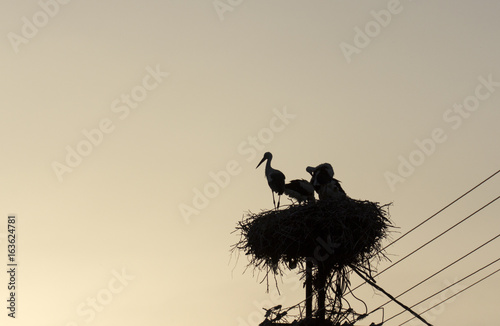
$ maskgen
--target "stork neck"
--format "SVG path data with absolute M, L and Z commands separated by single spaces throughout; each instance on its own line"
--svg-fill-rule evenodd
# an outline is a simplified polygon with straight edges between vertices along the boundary
M 272 170 L 271 166 L 271 162 L 272 158 L 270 158 L 266 160 L 266 171 L 270 171 Z

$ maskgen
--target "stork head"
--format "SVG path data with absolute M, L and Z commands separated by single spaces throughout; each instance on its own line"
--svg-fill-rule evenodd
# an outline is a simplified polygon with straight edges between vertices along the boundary
M 316 168 L 309 166 L 307 168 L 306 166 L 306 171 L 312 176 L 313 176 Z
M 322 170 L 326 172 L 330 177 L 333 177 L 334 175 L 334 171 L 331 165 L 332 164 L 326 163 L 322 163 L 316 167 L 316 170 Z
M 259 163 L 256 168 L 257 168 L 266 160 L 271 160 L 272 158 L 272 154 L 270 152 L 266 152 L 263 157 L 261 161 Z

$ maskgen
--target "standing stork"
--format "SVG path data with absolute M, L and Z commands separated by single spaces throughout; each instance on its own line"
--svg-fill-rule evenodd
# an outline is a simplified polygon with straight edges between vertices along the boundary
M 306 171 L 312 175 L 311 183 L 318 194 L 320 200 L 329 198 L 333 198 L 341 196 L 344 197 L 347 195 L 340 185 L 340 183 L 337 179 L 333 178 L 334 174 L 334 171 L 332 167 L 329 163 L 324 163 L 315 167 L 307 166 Z
M 303 202 L 314 202 L 315 198 L 314 197 L 314 193 L 315 189 L 311 183 L 305 180 L 301 179 L 297 179 L 289 182 L 290 183 L 285 184 L 285 188 L 284 193 L 291 198 L 295 199 L 300 204 Z
M 272 191 L 273 198 L 273 202 L 275 209 L 279 208 L 280 202 L 280 196 L 284 193 L 285 189 L 285 176 L 282 172 L 271 167 L 272 154 L 270 152 L 266 152 L 263 157 L 259 164 L 255 167 L 258 168 L 263 162 L 267 160 L 265 170 L 265 174 L 268 184 Z M 278 204 L 276 204 L 274 193 L 278 193 Z

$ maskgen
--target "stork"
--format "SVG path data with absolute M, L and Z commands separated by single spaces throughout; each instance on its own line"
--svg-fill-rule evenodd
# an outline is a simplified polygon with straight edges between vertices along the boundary
M 314 202 L 314 193 L 315 189 L 311 183 L 303 179 L 298 179 L 288 182 L 290 183 L 285 184 L 285 188 L 284 193 L 291 198 L 295 199 L 300 204 L 303 202 Z
M 334 175 L 334 171 L 330 163 L 323 163 L 315 167 L 307 166 L 306 171 L 312 175 L 311 184 L 316 187 L 320 185 L 329 183 L 331 179 L 332 179 Z
M 311 183 L 318 194 L 320 200 L 329 198 L 333 198 L 339 196 L 345 197 L 346 193 L 345 192 L 340 185 L 340 183 L 337 179 L 333 178 L 334 175 L 334 171 L 332 167 L 329 163 L 324 163 L 315 167 L 307 166 L 306 171 L 312 175 Z
M 265 174 L 268 184 L 272 191 L 273 198 L 273 202 L 275 209 L 279 208 L 280 202 L 280 196 L 284 193 L 285 189 L 285 176 L 282 172 L 271 167 L 272 154 L 270 152 L 266 152 L 263 157 L 259 164 L 255 167 L 258 168 L 263 162 L 267 160 L 265 170 Z M 278 204 L 276 204 L 274 193 L 278 193 Z

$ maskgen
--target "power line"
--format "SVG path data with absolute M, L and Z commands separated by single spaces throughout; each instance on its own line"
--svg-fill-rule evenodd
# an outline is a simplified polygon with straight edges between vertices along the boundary
M 479 212 L 500 198 L 500 196 L 497 196 L 497 197 L 477 210 L 461 220 L 455 224 L 439 234 L 416 249 L 411 252 L 405 256 L 389 266 L 380 272 L 372 276 L 375 277 L 379 275 L 393 267 L 402 261 L 406 259 L 415 253 L 434 241 L 454 228 L 465 221 Z M 365 284 L 367 282 L 363 282 L 352 290 L 353 291 Z
M 460 261 L 475 252 L 481 248 L 485 246 L 499 237 L 500 237 L 500 233 L 494 237 L 473 250 L 469 252 L 453 262 L 444 267 L 438 271 L 429 276 L 415 285 L 411 287 L 394 298 L 398 298 L 403 295 L 412 290 L 433 277 Z M 368 313 L 367 315 L 371 314 L 392 301 L 393 300 L 389 300 L 375 309 Z
M 498 169 L 497 171 L 473 187 L 460 196 L 444 207 L 411 229 L 389 244 L 378 251 L 381 252 L 407 235 L 437 215 L 473 191 L 492 178 L 500 172 Z M 405 259 L 409 256 L 415 252 L 413 252 L 408 255 L 404 257 L 384 270 L 374 276 L 379 275 L 386 270 L 390 268 L 394 265 Z M 366 283 L 367 282 L 363 282 L 350 291 L 354 291 Z M 416 250 L 417 251 L 424 247 L 427 243 L 421 247 Z
M 393 301 L 415 316 L 415 318 L 417 318 L 425 324 L 429 326 L 433 326 L 431 324 L 427 322 L 424 318 L 412 310 L 411 308 L 400 302 L 394 297 L 387 292 L 368 277 L 365 277 L 361 271 L 356 267 L 355 266 L 351 266 L 352 270 L 368 283 L 378 290 L 385 294 L 387 296 Z
M 459 225 L 467 220 L 482 210 L 487 207 L 500 198 L 500 196 L 497 196 L 497 197 L 464 218 L 436 236 L 419 247 L 411 252 L 382 271 L 375 275 L 376 276 L 381 274 L 407 258 L 423 248 L 448 232 Z
M 477 270 L 471 273 L 459 280 L 451 284 L 437 292 L 414 304 L 409 308 L 413 308 L 418 305 L 425 301 L 442 292 L 457 284 L 474 275 L 488 267 L 492 265 L 500 260 L 500 258 L 497 258 L 497 259 L 491 262 Z M 400 315 L 406 311 L 407 310 L 404 310 L 399 313 L 391 317 L 384 321 L 385 322 L 386 322 Z
M 422 314 L 430 310 L 443 303 L 461 293 L 484 280 L 491 276 L 500 271 L 500 269 L 497 269 L 497 270 L 491 273 L 479 280 L 474 283 L 463 289 L 446 299 L 423 311 L 419 314 Z M 413 317 L 398 325 L 399 326 L 406 324 L 406 323 L 415 318 L 416 317 Z
M 410 233 L 433 218 L 440 213 L 452 205 L 457 202 L 471 192 L 486 182 L 500 172 L 500 170 L 499 170 L 494 173 L 466 192 L 441 209 L 423 221 L 418 224 L 395 240 L 390 243 L 386 246 L 379 251 L 381 251 L 385 250 L 387 248 L 397 242 Z

